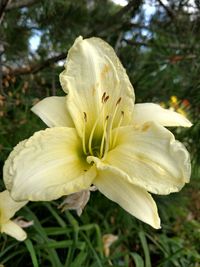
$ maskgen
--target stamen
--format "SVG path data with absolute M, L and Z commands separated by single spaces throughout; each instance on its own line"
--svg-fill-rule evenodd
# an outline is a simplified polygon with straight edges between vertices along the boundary
M 106 92 L 104 92 L 102 96 L 102 103 L 104 103 L 105 95 L 106 97 Z
M 104 98 L 104 103 L 106 103 L 109 98 L 109 95 Z
M 116 105 L 112 118 L 110 126 L 112 127 L 110 127 L 112 130 L 114 120 L 119 107 L 119 105 L 121 101 L 121 97 L 117 100 Z
M 97 118 L 94 124 L 90 134 L 88 146 L 89 148 L 89 152 L 92 156 L 93 155 L 92 146 L 92 141 L 94 133 L 98 123 L 101 118 L 101 116 L 104 110 L 104 105 L 107 101 L 109 98 L 110 97 L 105 95 L 107 94 L 105 92 L 102 97 L 103 103 L 102 101 L 102 106 Z
M 119 106 L 120 103 L 122 98 L 121 97 L 117 100 L 114 112 L 112 116 L 111 121 L 109 125 L 108 134 L 108 139 L 107 146 L 112 143 L 112 136 L 111 134 L 113 126 L 114 120 L 116 116 Z M 108 151 L 108 146 L 107 149 Z
M 120 103 L 122 98 L 120 97 L 116 103 L 116 106 Z
M 119 132 L 119 129 L 123 120 L 124 116 L 124 111 L 121 111 L 121 116 L 118 124 L 116 128 L 115 133 L 111 147 L 114 148 L 116 143 Z
M 87 153 L 85 141 L 85 134 L 86 128 L 87 118 L 87 114 L 84 112 L 83 111 L 84 117 L 83 134 L 82 143 L 83 150 L 86 156 Z
M 107 115 L 105 120 L 105 124 L 103 126 L 104 130 L 103 135 L 101 142 L 100 153 L 100 158 L 102 158 L 103 154 L 104 150 L 103 152 L 104 148 L 104 144 L 106 140 L 106 134 L 108 122 L 109 116 Z
M 84 119 L 86 123 L 87 121 L 87 116 L 86 112 L 83 112 L 84 116 Z

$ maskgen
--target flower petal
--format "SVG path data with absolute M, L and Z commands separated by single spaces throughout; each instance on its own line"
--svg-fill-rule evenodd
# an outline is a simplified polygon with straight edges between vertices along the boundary
M 12 170 L 13 161 L 14 159 L 23 149 L 27 140 L 22 140 L 24 141 L 19 142 L 17 146 L 14 147 L 14 148 L 5 162 L 3 169 L 3 176 L 5 185 L 8 190 L 11 190 L 13 182 L 13 174 L 14 174 Z
M 190 121 L 187 118 L 180 114 L 171 110 L 162 108 L 162 107 L 156 104 L 150 103 L 145 103 L 141 104 L 135 104 L 134 108 L 133 119 L 133 123 L 136 124 L 142 124 L 149 121 L 153 121 L 158 123 L 164 126 L 176 126 L 191 127 L 192 125 Z
M 25 231 L 19 226 L 15 223 L 13 221 L 9 220 L 8 222 L 2 225 L 1 232 L 4 233 L 5 233 L 13 237 L 19 241 L 24 241 L 27 237 L 27 235 Z
M 65 195 L 80 191 L 87 188 L 91 185 L 92 181 L 96 174 L 95 166 L 92 167 L 87 164 L 82 154 L 82 145 L 75 129 L 64 127 L 47 128 L 46 130 L 37 132 L 30 138 L 26 142 L 20 143 L 10 155 L 5 163 L 4 170 L 4 180 L 6 185 L 11 192 L 11 196 L 16 200 L 31 200 L 35 201 L 40 200 L 53 200 Z M 19 151 L 16 155 L 15 151 Z
M 33 106 L 31 110 L 44 121 L 47 126 L 52 127 L 58 126 L 74 127 L 74 124 L 68 110 L 67 111 L 66 101 L 66 97 L 58 97 L 54 96 L 52 97 L 48 97 L 42 100 L 35 105 Z
M 116 107 L 117 101 L 121 98 L 120 107 L 116 115 L 113 125 L 116 126 L 122 111 L 124 112 L 123 126 L 127 124 L 132 120 L 132 116 L 134 101 L 134 92 L 131 84 L 125 70 L 121 64 L 114 51 L 109 45 L 99 38 L 94 38 L 84 39 L 80 36 L 69 51 L 65 65 L 65 70 L 60 75 L 60 80 L 63 90 L 68 94 L 67 99 L 68 108 L 80 137 L 83 133 L 84 123 L 84 113 L 87 117 L 87 124 L 86 135 L 89 134 L 97 118 L 102 115 L 100 122 L 105 119 L 107 115 L 111 115 Z M 104 106 L 104 111 L 100 112 L 102 105 L 102 98 L 104 94 L 110 97 Z
M 108 167 L 103 170 L 98 172 L 98 176 L 95 178 L 94 183 L 101 193 L 105 195 L 108 198 L 117 203 L 128 212 L 137 218 L 157 229 L 160 228 L 160 220 L 158 214 L 156 205 L 153 199 L 149 193 L 145 190 L 141 188 L 126 181 L 123 176 L 122 177 L 119 171 L 117 174 L 116 170 L 113 171 L 112 167 Z
M 108 154 L 105 160 L 106 163 L 122 170 L 131 178 L 132 183 L 140 186 L 153 193 L 160 194 L 167 194 L 178 191 L 183 187 L 185 183 L 189 182 L 191 169 L 189 153 L 181 143 L 175 140 L 173 134 L 164 127 L 152 122 L 144 124 L 139 128 L 135 128 L 130 126 L 118 128 L 118 145 L 112 150 Z
M 27 204 L 27 201 L 17 202 L 13 200 L 10 196 L 10 193 L 7 191 L 9 190 L 6 190 L 0 193 L 0 224 L 2 224 L 7 221 L 14 216 L 15 213 L 20 209 Z

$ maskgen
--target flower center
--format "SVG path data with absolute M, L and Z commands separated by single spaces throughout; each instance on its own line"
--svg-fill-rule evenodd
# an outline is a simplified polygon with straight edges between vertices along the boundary
M 120 115 L 116 125 L 115 128 L 119 129 L 122 123 L 124 116 L 124 111 L 119 111 L 121 100 L 121 96 L 116 102 L 115 107 L 111 114 L 105 114 L 106 106 L 110 97 L 104 92 L 101 99 L 101 104 L 102 102 L 101 108 L 95 121 L 89 135 L 89 138 L 86 139 L 86 132 L 88 120 L 88 116 L 87 116 L 86 112 L 83 112 L 84 124 L 82 142 L 83 151 L 86 156 L 94 156 L 100 158 L 101 158 L 105 157 L 107 153 L 110 149 L 115 147 L 118 135 L 118 130 L 115 131 L 115 134 L 112 133 L 112 129 L 114 128 L 114 122 L 116 118 L 117 113 L 120 112 Z M 95 134 L 98 126 L 100 125 L 98 124 L 102 124 L 101 126 L 102 132 L 100 137 Z

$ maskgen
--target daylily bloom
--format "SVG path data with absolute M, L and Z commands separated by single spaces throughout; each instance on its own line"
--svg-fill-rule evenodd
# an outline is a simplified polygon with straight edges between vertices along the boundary
M 48 97 L 37 104 L 32 109 L 50 128 L 35 133 L 32 137 L 19 143 L 13 150 L 5 163 L 4 170 L 4 181 L 13 198 L 17 200 L 48 201 L 77 192 L 88 189 L 93 185 L 108 198 L 117 203 L 132 215 L 156 228 L 160 228 L 160 221 L 155 202 L 149 193 L 166 194 L 179 191 L 190 179 L 190 162 L 189 155 L 186 149 L 180 142 L 176 141 L 172 133 L 163 126 L 181 126 L 190 127 L 191 123 L 183 116 L 175 112 L 164 109 L 158 105 L 150 103 L 135 104 L 134 91 L 125 70 L 111 47 L 105 42 L 98 38 L 84 39 L 80 36 L 69 51 L 65 65 L 65 69 L 60 76 L 60 80 L 63 90 L 67 95 L 63 97 Z
M 27 236 L 25 231 L 15 222 L 14 221 L 10 220 L 18 210 L 22 208 L 27 203 L 26 201 L 20 202 L 15 202 L 10 196 L 9 192 L 6 190 L 2 192 L 0 192 L 0 231 L 1 233 L 5 233 L 15 238 L 19 241 L 21 241 L 25 240 Z

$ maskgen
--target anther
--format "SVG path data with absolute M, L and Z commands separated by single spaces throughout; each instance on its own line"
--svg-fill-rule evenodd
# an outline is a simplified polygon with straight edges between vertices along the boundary
M 116 105 L 116 106 L 120 103 L 122 98 L 121 97 L 117 100 Z
M 87 121 L 87 116 L 86 112 L 83 112 L 84 116 L 84 119 L 86 123 Z
M 104 98 L 104 103 L 106 103 L 109 98 L 109 95 Z
M 106 92 L 104 92 L 102 96 L 102 103 L 104 103 L 104 100 L 106 96 Z

